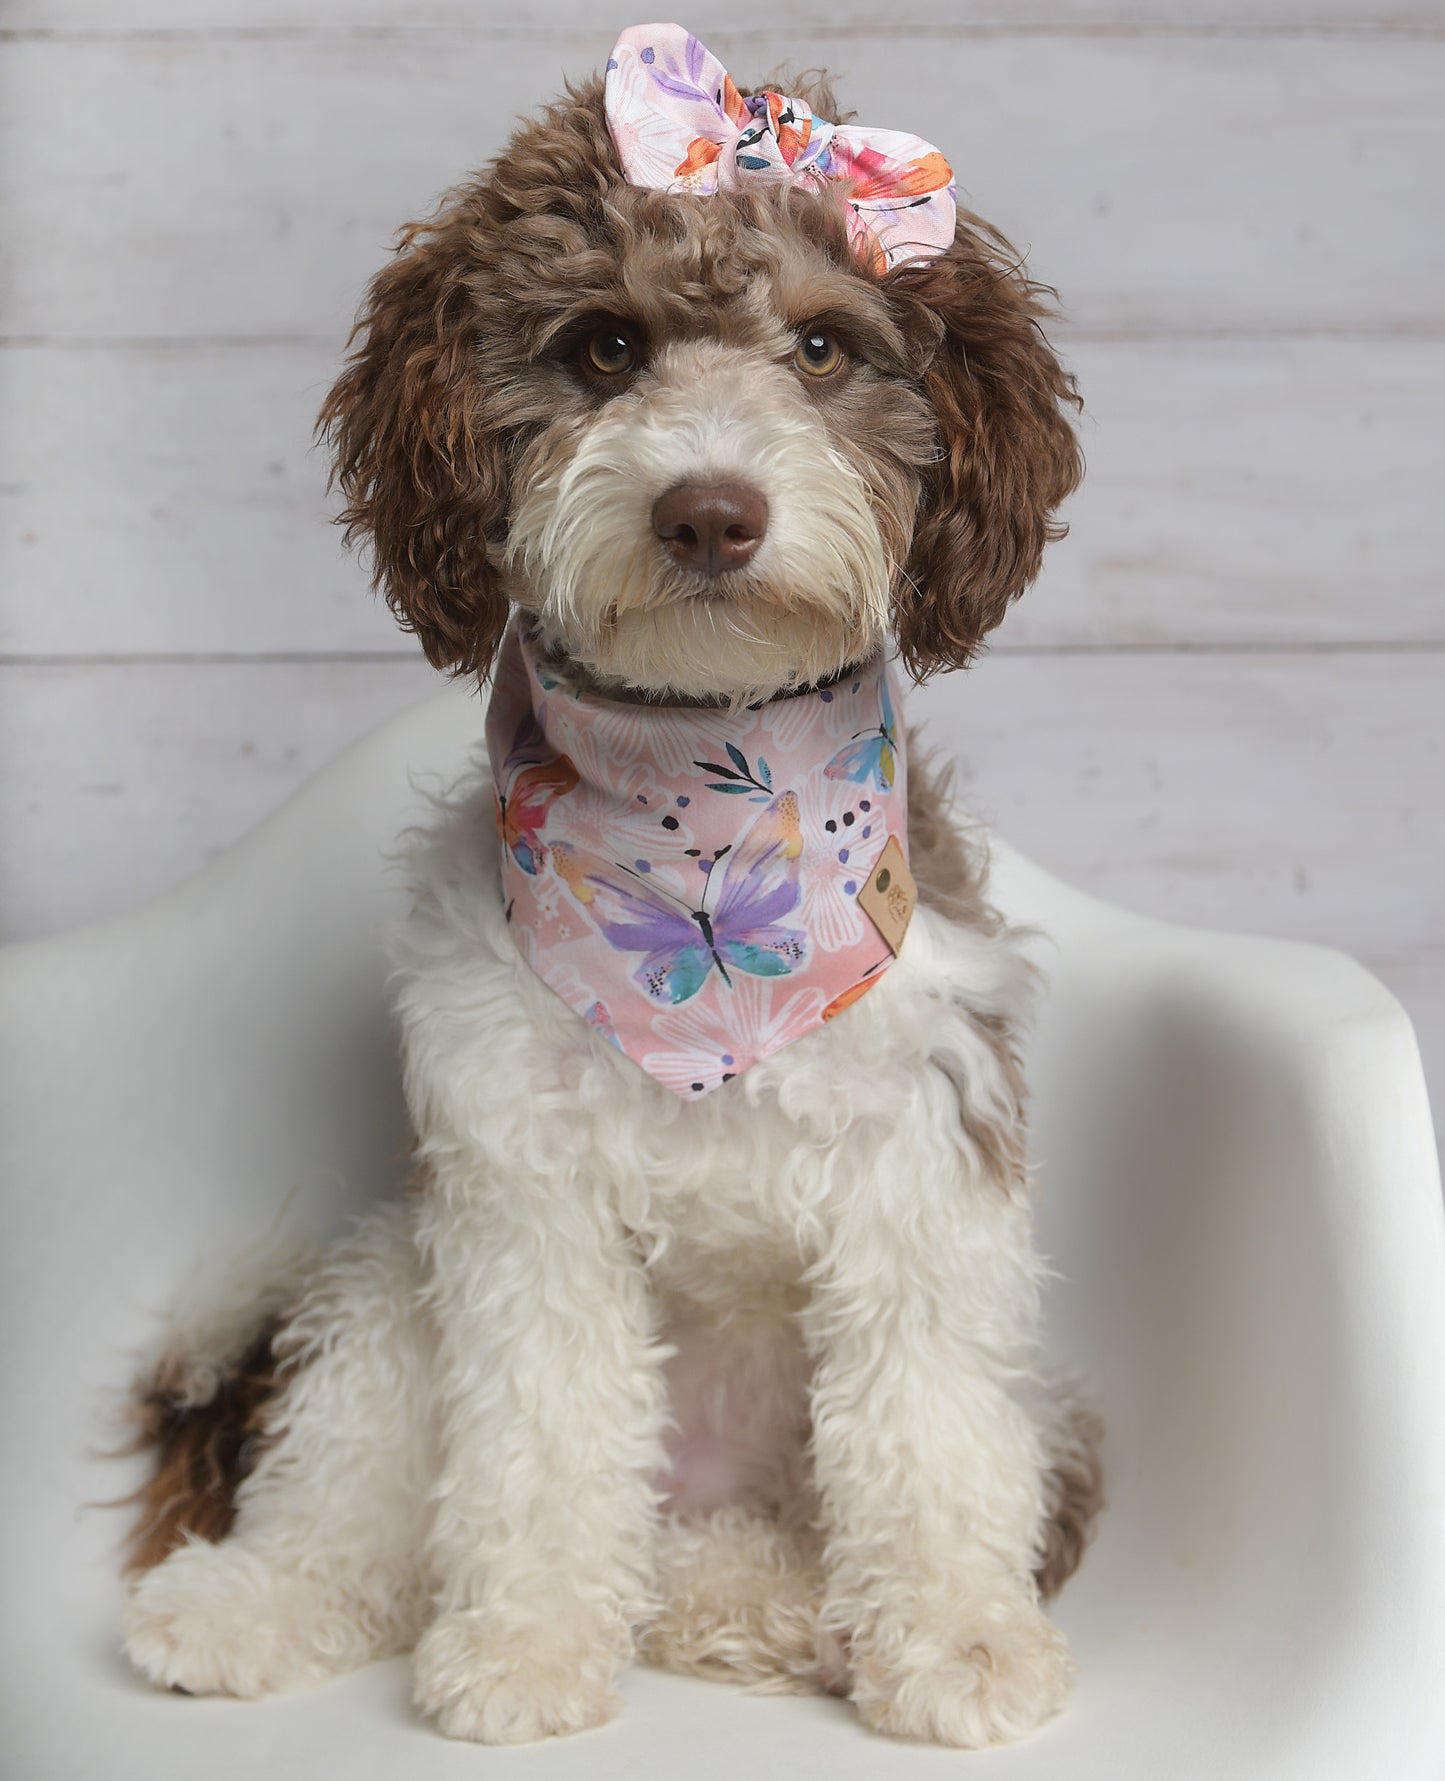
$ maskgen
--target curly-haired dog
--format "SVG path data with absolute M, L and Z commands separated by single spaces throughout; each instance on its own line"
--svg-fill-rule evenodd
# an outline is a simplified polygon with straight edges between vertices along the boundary
M 954 210 L 949 169 L 926 144 L 834 127 L 831 95 L 747 97 L 674 26 L 625 33 L 608 71 L 521 129 L 496 162 L 405 236 L 371 289 L 354 353 L 324 408 L 351 531 L 369 540 L 385 596 L 437 667 L 485 676 L 502 655 L 490 722 L 491 768 L 455 796 L 413 848 L 414 907 L 398 943 L 406 1086 L 417 1135 L 414 1190 L 301 1271 L 175 1334 L 143 1402 L 158 1456 L 125 1612 L 127 1652 L 158 1683 L 254 1697 L 414 1646 L 415 1700 L 451 1736 L 507 1743 L 607 1720 L 629 1659 L 771 1687 L 844 1691 L 876 1730 L 972 1747 L 1020 1737 L 1062 1706 L 1073 1666 L 1041 1603 L 1076 1565 L 1099 1497 L 1093 1418 L 1041 1369 L 1017 1040 L 1031 978 L 1017 938 L 984 901 L 984 863 L 905 744 L 883 663 L 890 636 L 915 677 L 963 666 L 1035 572 L 1080 465 L 1067 413 L 1075 394 L 1040 330 L 1041 296 L 991 230 Z M 891 845 L 898 905 L 862 909 Z M 653 150 L 677 176 L 646 177 Z

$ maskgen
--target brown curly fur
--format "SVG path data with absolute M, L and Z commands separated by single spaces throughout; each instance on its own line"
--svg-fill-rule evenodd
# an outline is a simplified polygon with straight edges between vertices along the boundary
M 537 467 L 537 442 L 592 415 L 605 397 L 578 375 L 568 343 L 586 318 L 624 315 L 654 341 L 706 331 L 726 340 L 758 336 L 761 287 L 777 316 L 798 326 L 821 314 L 849 337 L 858 372 L 818 401 L 833 442 L 861 471 L 893 562 L 895 628 L 903 657 L 917 678 L 962 665 L 1037 573 L 1044 544 L 1062 533 L 1052 514 L 1078 481 L 1082 461 L 1066 413 L 1078 396 L 1040 329 L 1049 293 L 1026 278 L 1005 241 L 978 219 L 962 212 L 954 245 L 931 263 L 878 277 L 851 253 L 838 196 L 781 190 L 704 199 L 645 191 L 625 185 L 605 123 L 601 81 L 591 80 L 520 128 L 500 158 L 400 236 L 396 257 L 374 281 L 353 335 L 353 354 L 322 409 L 318 428 L 333 446 L 348 539 L 370 540 L 377 584 L 435 666 L 485 674 L 505 626 L 509 591 L 500 565 L 519 477 Z M 831 93 L 815 79 L 811 95 L 821 115 L 836 115 Z
M 1051 517 L 1082 476 L 1082 458 L 1064 408 L 1080 406 L 1075 386 L 1049 347 L 1041 329 L 1053 292 L 1026 279 L 1008 242 L 978 219 L 963 212 L 952 249 L 920 268 L 899 271 L 890 282 L 890 295 L 901 308 L 909 300 L 919 306 L 903 326 L 921 330 L 931 321 L 942 324 L 942 340 L 923 380 L 946 449 L 926 488 L 907 569 L 914 598 L 896 603 L 896 630 L 903 657 L 917 678 L 965 664 L 1011 603 L 1037 577 L 1045 545 L 1063 536 L 1067 528 Z
M 1103 1422 L 1087 1403 L 1075 1402 L 1069 1408 L 1064 1439 L 1054 1448 L 1045 1482 L 1046 1517 L 1042 1551 L 1035 1569 L 1035 1580 L 1045 1601 L 1054 1598 L 1079 1567 L 1105 1504 L 1101 1450 L 1105 1432 Z
M 151 1476 L 119 1504 L 137 1506 L 137 1516 L 127 1537 L 126 1570 L 134 1574 L 154 1567 L 189 1536 L 217 1542 L 228 1534 L 235 1519 L 237 1489 L 253 1468 L 266 1432 L 267 1413 L 281 1381 L 283 1363 L 278 1360 L 276 1344 L 283 1320 L 273 1315 L 262 1324 L 244 1350 L 217 1380 L 212 1395 L 199 1404 L 177 1386 L 164 1361 L 137 1392 L 129 1407 L 135 1435 L 123 1452 L 152 1454 Z

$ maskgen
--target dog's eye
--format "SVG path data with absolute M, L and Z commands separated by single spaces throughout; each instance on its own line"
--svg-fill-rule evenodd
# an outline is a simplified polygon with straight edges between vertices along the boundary
M 841 346 L 832 335 L 819 328 L 808 328 L 802 333 L 793 359 L 795 368 L 811 377 L 826 377 L 837 371 L 843 364 L 845 355 Z
M 605 376 L 615 376 L 633 369 L 636 363 L 636 349 L 627 334 L 615 326 L 607 326 L 596 331 L 588 340 L 585 355 L 587 364 L 590 369 Z

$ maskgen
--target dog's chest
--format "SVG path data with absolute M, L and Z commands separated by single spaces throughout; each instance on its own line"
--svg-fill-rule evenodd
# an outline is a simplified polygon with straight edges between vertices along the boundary
M 717 1294 L 734 1305 L 754 1290 L 773 1303 L 808 1262 L 842 1202 L 871 1191 L 884 1175 L 951 1165 L 959 1138 L 958 1093 L 940 1074 L 939 1055 L 957 1053 L 959 1033 L 971 1039 L 969 1015 L 903 961 L 861 1002 L 824 1028 L 807 1034 L 703 1100 L 682 1102 L 609 1047 L 521 965 L 502 958 L 540 1047 L 559 1077 L 572 1085 L 568 1121 L 578 1168 L 605 1189 L 658 1280 L 695 1300 Z
M 519 955 L 498 893 L 491 822 L 466 820 L 439 834 L 415 913 L 401 937 L 401 996 L 409 1096 L 422 1141 L 458 1142 L 485 1163 L 477 1190 L 514 1192 L 528 1176 L 548 1190 L 603 1196 L 660 1275 L 719 1277 L 736 1257 L 739 1278 L 790 1277 L 806 1261 L 842 1203 L 916 1171 L 945 1172 L 958 1165 L 961 1094 L 1001 1107 L 1007 1102 L 993 1030 L 1016 1012 L 1021 964 L 1014 941 L 957 927 L 920 907 L 895 966 L 858 1002 L 697 1101 L 682 1101 L 620 1052 L 544 984 Z

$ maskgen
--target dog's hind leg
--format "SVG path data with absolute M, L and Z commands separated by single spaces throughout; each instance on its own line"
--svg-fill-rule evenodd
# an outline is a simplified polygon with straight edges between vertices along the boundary
M 428 1386 L 430 1330 L 420 1302 L 408 1207 L 398 1204 L 370 1217 L 312 1268 L 290 1313 L 271 1318 L 239 1360 L 218 1372 L 210 1402 L 164 1405 L 164 1375 L 152 1400 L 159 1468 L 143 1495 L 148 1513 L 138 1534 L 123 1624 L 126 1654 L 154 1682 L 188 1691 L 252 1697 L 305 1687 L 415 1642 L 427 1594 L 422 1562 L 426 1487 L 435 1465 Z
M 660 1529 L 657 1552 L 657 1584 L 662 1606 L 640 1640 L 640 1656 L 655 1667 L 748 1685 L 764 1692 L 814 1692 L 846 1686 L 845 1664 L 831 1642 L 820 1648 L 818 1621 L 824 1584 L 817 1538 L 809 1529 L 793 1530 L 743 1505 L 730 1505 L 705 1514 L 674 1515 Z

